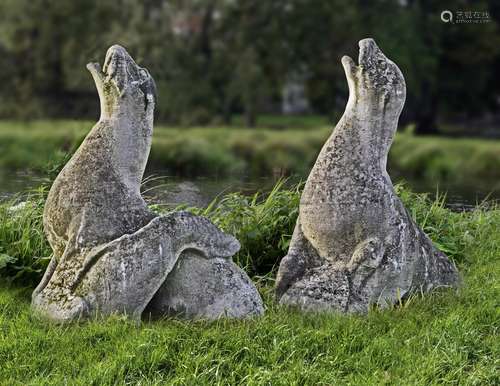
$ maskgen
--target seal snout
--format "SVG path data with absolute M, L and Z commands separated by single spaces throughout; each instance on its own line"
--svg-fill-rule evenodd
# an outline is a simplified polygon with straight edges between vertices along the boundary
M 366 38 L 359 41 L 358 46 L 359 44 L 358 65 L 354 60 L 348 56 L 342 56 L 341 62 L 344 68 L 346 74 L 348 78 L 353 78 L 356 71 L 360 68 L 365 69 L 371 67 L 375 67 L 381 60 L 385 59 L 385 57 L 380 50 L 375 42 L 373 38 Z
M 378 47 L 374 39 L 372 38 L 367 38 L 360 40 L 358 43 L 359 48 L 362 49 L 371 48 L 371 49 L 375 48 L 379 48 Z
M 113 44 L 107 51 L 106 56 L 119 52 L 119 53 L 128 54 L 125 48 L 122 46 L 118 44 Z
M 104 63 L 103 68 L 103 73 L 110 77 L 114 76 L 118 72 L 122 69 L 132 66 L 133 67 L 137 67 L 136 63 L 128 53 L 125 48 L 119 45 L 115 44 L 109 48 L 106 54 Z
M 107 78 L 116 77 L 117 73 L 120 68 L 124 68 L 128 65 L 126 64 L 133 63 L 135 66 L 135 62 L 125 49 L 125 48 L 119 45 L 113 45 L 108 49 L 106 54 L 104 63 L 102 69 L 99 63 L 95 62 L 90 62 L 85 66 L 97 82 L 101 83 Z
M 381 60 L 386 58 L 382 53 L 377 45 L 373 39 L 367 38 L 368 39 L 363 39 L 359 41 L 359 56 L 358 61 L 360 66 L 364 68 L 372 67 L 377 65 L 377 63 Z
M 357 65 L 356 64 L 352 58 L 346 55 L 342 57 L 341 62 L 343 66 L 345 72 L 348 79 L 354 78 L 355 73 L 357 69 Z
M 106 53 L 104 65 L 104 69 L 114 60 L 119 59 L 123 60 L 127 58 L 131 60 L 133 60 L 128 53 L 125 48 L 117 44 L 115 44 L 108 49 Z
M 99 63 L 95 62 L 91 62 L 86 65 L 86 67 L 87 69 L 96 80 L 102 80 L 102 79 L 104 76 Z

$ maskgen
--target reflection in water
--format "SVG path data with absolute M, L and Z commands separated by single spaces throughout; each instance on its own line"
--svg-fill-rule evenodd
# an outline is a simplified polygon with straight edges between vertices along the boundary
M 255 179 L 241 178 L 229 178 L 223 179 L 202 177 L 190 179 L 166 176 L 162 177 L 156 176 L 153 181 L 145 182 L 143 190 L 150 202 L 159 203 L 173 207 L 183 204 L 190 206 L 206 206 L 214 199 L 230 192 L 240 192 L 249 195 L 258 191 L 265 192 L 270 191 L 277 181 L 278 177 L 263 177 Z M 446 193 L 446 203 L 450 208 L 459 210 L 471 208 L 486 199 L 490 201 L 500 201 L 500 187 L 486 181 L 468 184 L 446 183 L 409 179 L 404 182 L 411 190 L 421 193 L 428 193 L 432 199 L 437 193 L 441 194 Z M 288 179 L 286 185 L 291 186 L 301 181 L 301 176 L 295 176 Z M 400 182 L 404 179 L 398 178 L 394 182 Z M 302 182 L 306 179 L 302 177 Z
M 44 180 L 43 176 L 30 172 L 26 171 L 22 171 L 10 172 L 0 169 L 0 199 L 7 198 L 15 194 L 25 192 L 28 190 L 38 188 Z
M 240 176 L 228 178 L 206 177 L 186 178 L 174 177 L 162 172 L 149 172 L 143 183 L 142 188 L 143 193 L 148 202 L 174 207 L 181 205 L 195 206 L 202 207 L 207 205 L 214 199 L 230 192 L 241 192 L 249 195 L 258 191 L 265 192 L 270 191 L 278 180 L 276 176 L 256 178 L 248 178 Z M 470 183 L 455 183 L 413 179 L 406 179 L 406 183 L 413 191 L 425 193 L 429 193 L 432 198 L 438 193 L 446 193 L 446 202 L 450 207 L 458 209 L 470 208 L 486 199 L 496 201 L 500 200 L 500 183 L 496 181 L 470 181 Z M 0 169 L 0 198 L 4 198 L 39 186 L 43 180 L 42 176 L 26 172 L 8 173 Z M 288 179 L 287 184 L 290 186 L 306 178 L 305 176 L 295 176 Z M 393 181 L 398 182 L 403 179 L 393 175 Z
M 190 179 L 162 175 L 164 176 L 156 176 L 145 179 L 142 190 L 144 196 L 148 202 L 174 207 L 181 205 L 204 207 L 217 198 L 232 192 L 240 192 L 247 195 L 251 195 L 258 191 L 265 192 L 270 191 L 278 180 L 274 178 L 260 178 L 256 179 L 234 178 L 215 178 L 199 177 Z

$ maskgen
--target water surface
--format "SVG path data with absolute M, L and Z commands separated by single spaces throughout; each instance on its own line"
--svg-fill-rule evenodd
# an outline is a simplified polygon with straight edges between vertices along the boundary
M 244 176 L 237 176 L 222 178 L 216 176 L 188 178 L 169 175 L 168 172 L 156 171 L 148 171 L 142 189 L 143 193 L 150 202 L 171 206 L 185 204 L 191 206 L 205 206 L 214 199 L 230 192 L 240 192 L 250 195 L 258 191 L 265 192 L 270 191 L 279 179 L 275 176 L 265 176 L 257 178 L 251 178 Z M 496 201 L 500 200 L 500 182 L 487 180 L 463 182 L 444 182 L 419 179 L 405 178 L 401 176 L 393 176 L 393 182 L 404 181 L 411 190 L 421 193 L 428 193 L 431 197 L 435 197 L 436 193 L 446 193 L 446 202 L 448 206 L 457 209 L 472 207 L 485 200 Z M 0 170 L 0 199 L 38 187 L 45 180 L 42 176 L 25 171 L 17 172 L 9 172 Z M 291 185 L 305 179 L 305 176 L 291 176 L 287 183 Z

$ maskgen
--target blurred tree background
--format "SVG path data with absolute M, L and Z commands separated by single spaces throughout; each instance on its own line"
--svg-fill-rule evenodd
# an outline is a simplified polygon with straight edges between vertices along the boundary
M 243 114 L 246 125 L 253 126 L 260 113 L 278 113 L 282 111 L 283 90 L 292 82 L 303 84 L 308 112 L 338 118 L 346 103 L 347 87 L 340 61 L 344 53 L 357 58 L 357 40 L 373 36 L 387 55 L 399 65 L 407 80 L 408 95 L 402 123 L 415 123 L 417 133 L 435 133 L 448 123 L 470 127 L 472 122 L 498 130 L 500 118 L 500 79 L 496 72 L 500 67 L 499 1 L 362 0 L 112 0 L 0 0 L 0 117 L 18 119 L 55 118 L 95 118 L 98 113 L 98 103 L 91 77 L 84 69 L 88 61 L 103 61 L 105 50 L 114 43 L 124 45 L 138 61 L 150 70 L 157 83 L 159 97 L 157 111 L 159 121 L 187 126 L 230 122 L 235 114 Z M 489 12 L 487 22 L 480 24 L 443 23 L 439 16 L 444 9 Z

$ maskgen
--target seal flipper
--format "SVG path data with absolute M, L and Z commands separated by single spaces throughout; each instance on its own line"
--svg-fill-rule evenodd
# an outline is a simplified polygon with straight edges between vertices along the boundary
M 52 278 L 58 264 L 57 259 L 54 255 L 50 261 L 42 280 L 32 294 L 32 299 L 31 303 L 33 308 L 42 316 L 57 322 L 65 322 L 74 320 L 81 316 L 85 316 L 88 308 L 83 299 L 75 297 L 70 294 L 66 294 L 68 300 L 65 304 L 65 307 L 60 307 L 58 302 L 48 296 L 44 291 Z M 59 293 L 64 294 L 65 290 Z
M 74 288 L 76 293 L 83 293 L 90 306 L 90 312 L 105 315 L 117 312 L 125 314 L 139 321 L 145 308 L 166 280 L 182 253 L 187 250 L 195 250 L 205 258 L 230 257 L 239 250 L 239 243 L 235 238 L 222 232 L 206 218 L 195 216 L 186 212 L 178 212 L 165 216 L 157 217 L 145 226 L 133 234 L 127 234 L 93 251 L 88 260 L 89 271 L 82 277 L 78 288 Z
M 301 278 L 307 268 L 321 265 L 321 259 L 316 251 L 306 238 L 301 229 L 300 215 L 296 223 L 290 244 L 288 254 L 281 260 L 276 279 L 276 287 L 275 291 L 277 299 L 279 300 L 292 284 Z
M 32 295 L 32 308 L 41 316 L 55 322 L 70 322 L 76 319 L 88 316 L 88 305 L 84 299 L 75 295 L 70 287 L 68 281 L 72 278 L 67 273 L 72 271 L 64 267 L 71 264 L 67 263 L 74 261 L 75 250 L 73 246 L 74 241 L 72 237 L 58 263 L 55 255 L 52 259 L 42 281 Z
M 434 288 L 459 288 L 461 285 L 461 278 L 454 262 L 445 255 L 440 250 L 433 246 L 431 239 L 420 229 L 416 228 L 418 233 L 419 243 L 422 247 L 422 256 L 424 256 L 424 260 L 425 272 L 418 272 L 419 280 L 414 276 L 414 282 L 419 283 L 419 288 L 428 291 Z
M 76 279 L 84 268 L 84 260 L 81 256 L 82 252 L 89 242 L 84 236 L 87 221 L 86 216 L 87 211 L 85 208 L 81 214 L 74 218 L 68 229 L 68 239 L 63 254 L 58 258 L 54 255 L 50 263 L 46 273 L 51 272 L 47 278 L 44 274 L 44 278 L 37 288 L 34 293 L 39 293 L 46 290 L 49 292 L 54 289 L 65 288 L 70 292 L 74 287 Z
M 37 286 L 33 292 L 32 295 L 32 300 L 44 289 L 50 280 L 56 269 L 57 265 L 57 260 L 55 256 L 52 256 L 50 261 L 45 272 L 41 281 Z
M 384 245 L 378 237 L 373 237 L 365 240 L 357 246 L 347 266 L 348 271 L 352 274 L 357 273 L 367 273 L 360 275 L 360 278 L 364 278 L 380 265 L 385 251 Z
M 54 255 L 41 282 L 32 294 L 32 306 L 41 316 L 56 322 L 67 322 L 72 321 L 78 318 L 87 316 L 88 312 L 88 306 L 84 299 L 75 295 L 73 290 L 75 286 L 75 279 L 84 268 L 83 263 L 83 259 L 79 256 L 82 252 L 78 246 L 78 239 L 81 238 L 81 231 L 85 222 L 85 214 L 85 209 L 82 214 L 74 218 L 69 227 L 68 233 L 69 237 L 64 252 L 60 258 Z
M 348 276 L 349 284 L 349 297 L 347 306 L 350 311 L 359 312 L 366 312 L 370 304 L 366 300 L 366 294 L 361 294 L 369 287 L 368 282 L 376 272 L 377 268 L 381 265 L 385 252 L 385 247 L 382 241 L 378 237 L 373 237 L 367 239 L 359 244 L 356 248 L 351 258 L 346 267 L 346 272 Z M 376 301 L 378 299 L 371 299 Z
M 45 292 L 43 291 L 34 296 L 32 300 L 32 307 L 38 315 L 53 322 L 62 323 L 72 322 L 77 320 L 86 318 L 89 313 L 89 307 L 86 301 L 82 298 L 71 293 L 66 289 L 61 289 L 57 294 L 62 297 L 56 301 L 50 292 Z

